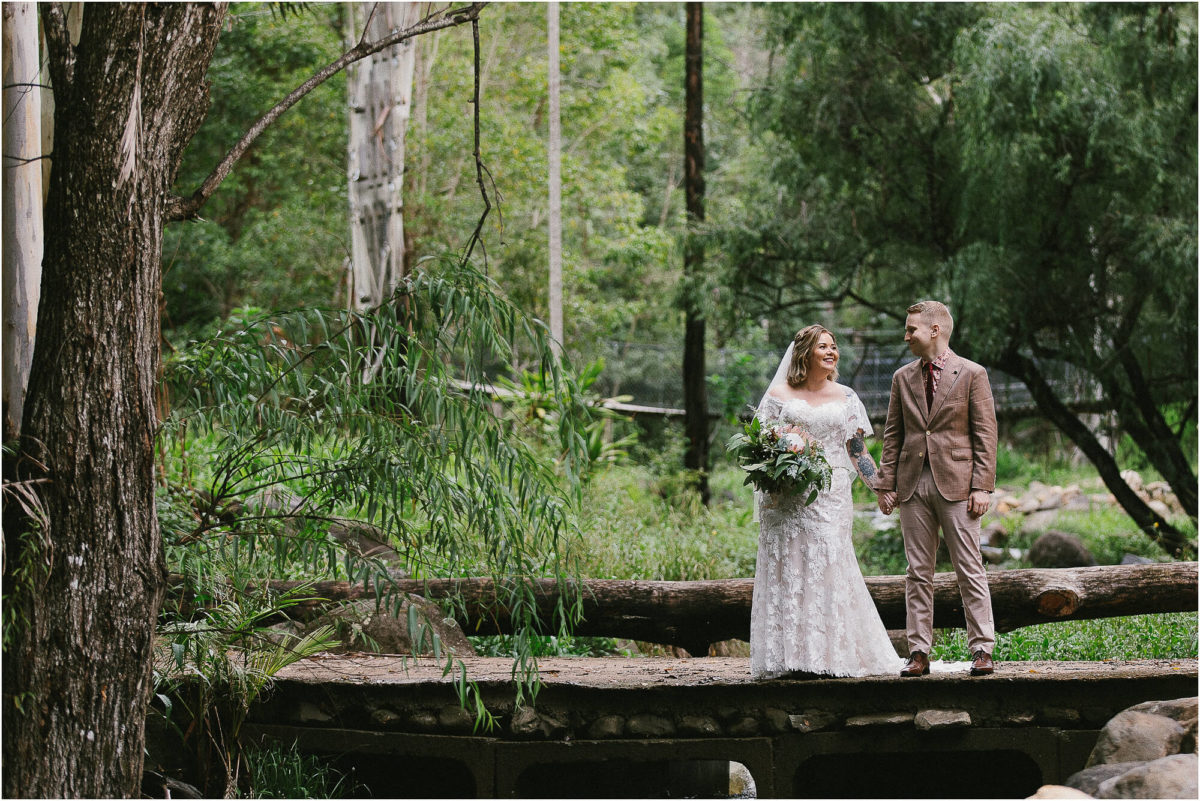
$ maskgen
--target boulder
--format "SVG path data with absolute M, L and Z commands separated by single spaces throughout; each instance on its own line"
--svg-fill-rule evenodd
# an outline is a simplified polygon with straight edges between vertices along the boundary
M 1025 534 L 1033 534 L 1047 531 L 1054 523 L 1058 516 L 1057 510 L 1047 510 L 1045 511 L 1034 511 L 1026 515 L 1021 522 L 1020 531 Z
M 1144 763 L 1138 762 L 1120 762 L 1118 763 L 1101 764 L 1085 768 L 1073 774 L 1066 779 L 1065 785 L 1074 788 L 1091 796 L 1095 796 L 1099 791 L 1100 785 L 1113 778 L 1121 775 Z
M 560 715 L 546 712 L 540 712 L 528 705 L 522 705 L 514 711 L 510 721 L 509 727 L 512 734 L 519 737 L 550 739 L 557 739 L 568 731 L 568 721 Z
M 1038 494 L 1039 503 L 1038 510 L 1042 511 L 1055 510 L 1061 508 L 1064 504 L 1064 500 L 1063 489 L 1056 487 L 1052 487 Z
M 1199 703 L 1197 697 L 1186 697 L 1178 699 L 1162 701 L 1152 701 L 1130 707 L 1131 711 L 1143 712 L 1167 717 L 1177 722 L 1184 729 L 1184 737 L 1180 744 L 1179 752 L 1183 753 L 1196 752 L 1196 740 Z
M 669 737 L 675 734 L 676 728 L 672 721 L 657 715 L 645 713 L 632 716 L 627 722 L 626 729 L 629 735 L 637 737 L 658 738 Z
M 1129 770 L 1102 783 L 1097 792 L 1096 798 L 1131 799 L 1196 799 L 1200 793 L 1197 780 L 1197 754 L 1175 754 L 1134 766 Z
M 1144 762 L 1179 753 L 1186 731 L 1177 721 L 1165 716 L 1144 711 L 1136 711 L 1131 708 L 1120 712 L 1105 725 L 1089 758 L 1087 766 L 1119 762 Z
M 1015 509 L 1018 504 L 1017 500 L 1014 496 L 1008 495 L 996 500 L 992 511 L 996 516 L 1003 517 Z
M 1093 503 L 1091 497 L 1080 492 L 1075 494 L 1064 497 L 1063 509 L 1074 511 L 1086 511 L 1091 509 Z
M 679 720 L 678 733 L 686 737 L 712 737 L 721 735 L 721 728 L 718 722 L 710 716 L 698 715 L 685 715 Z
M 590 739 L 612 739 L 621 737 L 624 733 L 625 719 L 618 715 L 605 715 L 593 721 L 588 727 L 587 734 Z
M 1008 536 L 1005 526 L 1001 522 L 995 521 L 981 530 L 980 541 L 981 546 L 989 546 L 995 548 L 1000 548 L 1004 543 Z
M 963 710 L 941 709 L 920 710 L 915 716 L 914 723 L 916 728 L 921 731 L 965 727 L 971 726 L 972 720 L 969 713 Z
M 1098 564 L 1080 538 L 1073 534 L 1050 529 L 1040 536 L 1031 547 L 1028 555 L 1030 563 L 1039 568 L 1057 568 L 1091 566 Z
M 1120 563 L 1121 565 L 1142 564 L 1151 564 L 1155 563 L 1153 559 L 1133 554 L 1128 553 L 1124 554 Z
M 1157 500 L 1163 500 L 1165 495 L 1170 491 L 1170 486 L 1167 482 L 1159 480 L 1146 483 L 1144 489 L 1150 498 Z
M 1043 785 L 1035 794 L 1027 797 L 1031 799 L 1081 799 L 1093 798 L 1088 794 L 1068 786 L 1058 785 Z
M 1036 493 L 1030 491 L 1024 496 L 1020 500 L 1016 507 L 1016 511 L 1024 513 L 1031 513 L 1037 511 L 1041 504 L 1041 500 Z
M 1139 473 L 1133 470 L 1126 470 L 1119 473 L 1123 481 L 1135 492 L 1141 492 L 1144 488 L 1144 483 Z
M 278 625 L 275 629 L 302 635 L 322 625 L 333 625 L 342 642 L 342 646 L 331 650 L 336 653 L 379 649 L 379 653 L 398 654 L 429 655 L 433 653 L 431 633 L 436 634 L 440 642 L 440 653 L 448 652 L 460 656 L 475 656 L 475 650 L 456 621 L 446 615 L 438 605 L 417 595 L 409 594 L 400 607 L 398 616 L 394 617 L 386 604 L 377 609 L 375 601 L 367 599 L 351 602 L 331 609 L 325 614 L 302 624 L 291 622 Z M 408 629 L 408 613 L 410 606 L 415 606 L 417 619 L 425 625 L 426 633 L 415 650 Z
M 802 733 L 808 733 L 822 730 L 827 728 L 837 720 L 833 714 L 817 709 L 808 709 L 801 714 L 789 715 L 789 722 L 792 728 Z
M 1149 501 L 1147 506 L 1163 518 L 1168 518 L 1172 516 L 1172 512 L 1169 506 L 1162 500 L 1153 499 Z

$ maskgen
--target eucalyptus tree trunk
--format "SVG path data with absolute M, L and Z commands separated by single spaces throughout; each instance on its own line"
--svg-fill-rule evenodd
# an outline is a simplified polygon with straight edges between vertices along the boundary
M 549 305 L 550 329 L 555 352 L 561 355 L 564 335 L 563 320 L 561 185 L 561 147 L 559 33 L 559 3 L 550 1 L 547 5 L 548 53 L 549 132 L 548 143 L 549 169 L 549 201 L 548 218 L 549 240 Z
M 698 228 L 705 218 L 705 188 L 704 169 L 702 57 L 703 53 L 703 3 L 691 2 L 686 7 L 685 81 L 686 101 L 684 132 L 685 158 L 685 188 L 688 229 L 685 240 L 684 269 L 686 323 L 683 366 L 685 417 L 688 444 L 685 455 L 685 467 L 698 472 L 697 487 L 703 501 L 707 506 L 710 496 L 707 473 L 709 465 L 709 442 L 705 358 L 705 336 L 706 324 L 700 295 L 703 282 L 704 249 L 699 240 Z
M 26 388 L 32 357 L 37 315 L 43 242 L 42 216 L 41 101 L 37 11 L 35 3 L 4 3 L 3 8 L 3 224 L 1 255 L 3 262 L 3 353 L 2 372 L 3 394 L 3 439 L 10 442 L 19 435 Z
M 377 306 L 393 293 L 406 272 L 402 197 L 405 171 L 405 136 L 412 105 L 416 39 L 409 39 L 348 67 L 349 140 L 348 167 L 351 258 L 348 295 L 351 309 L 362 310 Z M 379 3 L 363 2 L 350 5 L 350 37 L 377 40 L 394 30 L 410 28 L 419 20 L 419 3 Z
M 166 579 L 154 498 L 155 386 L 159 363 L 159 307 L 162 238 L 168 194 L 182 154 L 208 109 L 206 73 L 224 16 L 224 4 L 87 4 L 77 46 L 72 44 L 61 4 L 40 5 L 55 98 L 53 163 L 45 209 L 45 245 L 37 335 L 24 411 L 20 473 L 39 496 L 17 527 L 5 525 L 5 597 L 3 791 L 9 797 L 117 797 L 138 795 L 142 772 L 145 716 L 152 689 L 151 646 Z

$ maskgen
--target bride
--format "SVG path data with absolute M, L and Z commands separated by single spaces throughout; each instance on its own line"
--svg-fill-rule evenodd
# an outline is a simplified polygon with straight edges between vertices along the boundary
M 853 510 L 850 485 L 856 472 L 872 490 L 877 469 L 863 442 L 873 431 L 863 404 L 852 389 L 837 383 L 838 348 L 833 334 L 820 325 L 810 325 L 797 333 L 756 412 L 761 421 L 821 441 L 832 469 L 832 485 L 809 506 L 798 496 L 759 494 L 760 535 L 752 603 L 750 667 L 754 678 L 772 678 L 790 674 L 816 674 L 830 676 L 861 676 L 897 672 L 902 664 L 881 621 L 859 569 L 851 538 Z

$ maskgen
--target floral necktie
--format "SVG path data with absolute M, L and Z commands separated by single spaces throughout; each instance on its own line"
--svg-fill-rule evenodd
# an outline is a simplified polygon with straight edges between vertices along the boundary
M 927 362 L 925 366 L 925 379 L 924 383 L 925 389 L 925 396 L 927 403 L 927 409 L 932 410 L 934 389 L 933 386 L 933 371 L 934 367 L 932 362 Z

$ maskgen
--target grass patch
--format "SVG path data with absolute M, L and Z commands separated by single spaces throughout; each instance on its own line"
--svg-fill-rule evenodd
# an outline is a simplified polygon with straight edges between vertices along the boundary
M 1163 613 L 1137 616 L 1040 624 L 998 634 L 993 656 L 1002 661 L 1091 661 L 1145 659 L 1174 659 L 1197 658 L 1197 613 Z M 970 660 L 965 629 L 940 631 L 938 640 L 931 650 L 931 658 L 949 661 Z
M 758 525 L 753 519 L 752 493 L 739 485 L 741 476 L 732 470 L 718 471 L 710 479 L 714 502 L 705 509 L 697 495 L 685 489 L 683 476 L 660 474 L 647 467 L 631 466 L 610 469 L 594 476 L 586 488 L 580 521 L 581 539 L 573 553 L 582 575 L 591 578 L 657 580 L 704 580 L 753 576 L 757 547 Z
M 250 775 L 251 788 L 244 798 L 338 798 L 352 795 L 354 788 L 351 782 L 326 759 L 319 756 L 300 753 L 295 744 L 285 747 L 277 743 L 271 743 L 259 748 L 247 748 L 244 752 Z

